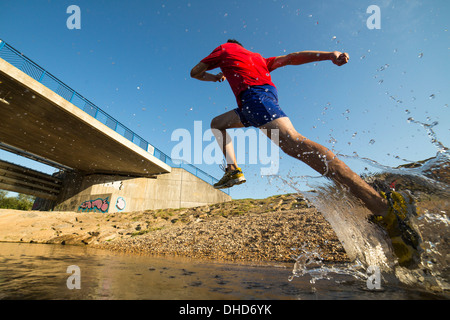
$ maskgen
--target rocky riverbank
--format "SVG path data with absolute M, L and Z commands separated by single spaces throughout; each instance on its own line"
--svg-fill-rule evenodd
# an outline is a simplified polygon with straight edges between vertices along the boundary
M 236 200 L 225 203 L 186 209 L 168 209 L 139 212 L 106 214 L 94 213 L 17 211 L 0 209 L 0 241 L 15 242 L 27 242 L 69 245 L 83 245 L 138 254 L 181 256 L 194 258 L 236 261 L 265 262 L 269 261 L 288 262 L 293 261 L 299 247 L 308 250 L 319 250 L 325 262 L 344 262 L 348 260 L 344 250 L 332 228 L 320 213 L 313 207 L 309 207 L 306 201 L 299 195 L 281 195 L 259 200 L 252 199 Z

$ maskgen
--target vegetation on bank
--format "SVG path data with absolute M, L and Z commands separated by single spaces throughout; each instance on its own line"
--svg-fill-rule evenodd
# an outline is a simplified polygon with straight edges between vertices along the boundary
M 7 191 L 0 190 L 0 209 L 6 209 L 23 210 L 28 211 L 32 209 L 35 199 L 35 197 L 28 195 L 23 194 L 19 194 L 15 197 L 13 197 L 9 196 Z

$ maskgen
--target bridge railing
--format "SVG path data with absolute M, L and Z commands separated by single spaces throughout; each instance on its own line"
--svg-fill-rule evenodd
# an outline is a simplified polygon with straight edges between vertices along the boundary
M 212 185 L 218 181 L 218 180 L 200 169 L 190 164 L 182 162 L 177 164 L 170 157 L 114 118 L 109 115 L 104 111 L 89 100 L 64 83 L 11 46 L 0 39 L 0 57 L 59 95 L 68 101 L 132 142 L 158 159 L 172 167 L 182 168 L 206 182 Z

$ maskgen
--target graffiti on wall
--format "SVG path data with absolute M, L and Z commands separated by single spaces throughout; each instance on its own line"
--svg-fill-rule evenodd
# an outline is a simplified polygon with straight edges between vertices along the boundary
M 87 212 L 99 212 L 104 213 L 108 212 L 109 208 L 109 197 L 105 197 L 107 198 L 98 198 L 94 200 L 89 200 L 85 201 L 79 206 L 78 211 Z
M 123 197 L 119 197 L 116 202 L 116 207 L 120 213 L 122 211 L 126 208 L 126 202 L 124 198 Z

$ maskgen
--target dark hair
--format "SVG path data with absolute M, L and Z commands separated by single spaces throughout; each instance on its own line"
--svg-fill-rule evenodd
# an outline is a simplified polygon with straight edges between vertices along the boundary
M 226 42 L 229 43 L 234 43 L 239 45 L 243 47 L 243 45 L 241 43 L 234 39 L 230 39 Z

